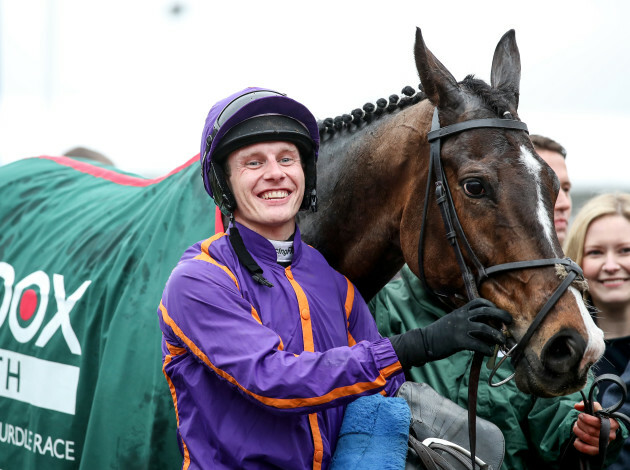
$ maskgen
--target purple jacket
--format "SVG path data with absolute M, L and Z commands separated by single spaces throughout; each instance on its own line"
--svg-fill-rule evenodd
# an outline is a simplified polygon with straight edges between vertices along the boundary
M 163 369 L 170 387 L 177 415 L 180 449 L 184 457 L 183 468 L 194 469 L 276 468 L 285 469 L 328 468 L 334 451 L 346 404 L 360 396 L 378 393 L 393 395 L 404 380 L 401 367 L 389 340 L 381 337 L 363 299 L 346 278 L 331 268 L 319 252 L 301 241 L 300 232 L 296 229 L 293 263 L 286 269 L 276 263 L 276 250 L 265 238 L 238 224 L 244 243 L 273 286 L 269 288 L 256 283 L 240 264 L 224 232 L 189 248 L 171 274 L 164 291 L 158 313 L 163 336 Z

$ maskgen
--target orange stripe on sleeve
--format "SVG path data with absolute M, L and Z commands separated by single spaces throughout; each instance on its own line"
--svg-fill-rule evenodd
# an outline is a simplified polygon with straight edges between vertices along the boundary
M 347 320 L 348 340 L 348 344 L 350 347 L 356 345 L 356 340 L 352 336 L 350 332 L 350 323 L 349 318 L 352 310 L 354 299 L 354 286 L 346 276 L 346 280 L 348 285 L 347 295 L 345 305 L 345 309 Z
M 176 414 L 177 427 L 179 428 L 180 418 L 179 420 L 178 404 L 177 395 L 175 387 L 166 371 L 166 367 L 171 361 L 173 357 L 172 355 L 167 355 L 164 360 L 163 367 L 162 369 L 168 383 L 169 388 L 171 393 L 174 405 L 174 409 Z M 182 437 L 182 443 L 184 451 L 184 460 L 182 469 L 187 470 L 190 465 L 190 458 L 189 451 L 186 444 Z M 169 345 L 169 351 L 171 346 Z
M 346 296 L 345 308 L 346 314 L 348 321 L 351 312 L 354 300 L 354 286 L 346 276 L 346 280 L 348 285 L 347 298 Z
M 178 347 L 166 342 L 166 345 L 170 353 L 169 357 L 174 356 L 181 355 L 187 352 L 187 350 L 186 349 L 182 347 Z
M 198 357 L 212 370 L 218 375 L 234 385 L 255 399 L 266 405 L 280 409 L 285 409 L 315 406 L 328 403 L 342 397 L 357 395 L 367 391 L 382 387 L 386 385 L 386 379 L 381 375 L 371 382 L 362 382 L 342 387 L 337 388 L 321 396 L 285 399 L 281 398 L 273 398 L 260 395 L 252 392 L 244 387 L 234 378 L 226 372 L 216 367 L 210 360 L 181 330 L 170 316 L 161 302 L 159 307 L 162 315 L 163 320 L 189 349 L 194 354 Z
M 211 243 L 226 235 L 225 233 L 219 233 L 203 241 L 201 248 L 201 253 L 193 258 L 195 259 L 204 261 L 212 264 L 218 267 L 228 274 L 233 281 L 236 285 L 236 286 L 240 291 L 240 287 L 237 279 L 230 269 L 223 265 L 219 263 L 213 258 L 209 254 L 209 247 Z
M 397 362 L 386 367 L 380 371 L 381 375 L 386 378 L 399 371 L 403 368 L 398 360 Z
M 393 374 L 402 370 L 402 366 L 401 366 L 400 362 L 397 361 L 397 362 L 380 370 L 380 374 L 384 377 L 387 378 Z M 380 392 L 379 393 L 384 396 L 388 396 L 388 395 L 385 389 Z
M 203 242 L 201 248 L 202 252 L 193 259 L 195 259 L 204 261 L 212 264 L 222 269 L 226 273 L 228 274 L 240 291 L 240 287 L 236 277 L 228 267 L 219 263 L 209 255 L 209 247 L 211 243 L 226 235 L 225 233 L 218 233 Z M 262 320 L 256 310 L 252 305 L 251 309 L 251 313 L 253 317 L 258 323 L 262 325 Z M 281 338 L 278 336 L 279 342 L 278 350 L 284 350 L 284 346 Z
M 262 320 L 261 320 L 259 315 L 255 308 L 252 305 L 251 307 L 251 314 L 252 316 L 258 323 L 262 325 Z
M 202 252 L 203 252 L 209 255 L 209 248 L 210 244 L 219 239 L 222 237 L 228 235 L 225 233 L 218 233 L 207 239 L 202 243 L 201 248 Z
M 218 267 L 228 274 L 233 281 L 236 285 L 236 287 L 240 289 L 238 281 L 232 272 L 226 266 L 222 265 L 216 261 L 206 253 L 202 253 L 198 255 L 193 259 L 205 261 L 214 265 Z

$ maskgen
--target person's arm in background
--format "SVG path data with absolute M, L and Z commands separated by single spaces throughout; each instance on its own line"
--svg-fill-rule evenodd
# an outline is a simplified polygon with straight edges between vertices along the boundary
M 579 413 L 574 407 L 582 398 L 579 392 L 567 396 L 544 399 L 526 395 L 516 389 L 513 382 L 498 388 L 486 388 L 489 371 L 483 366 L 481 373 L 482 390 L 486 387 L 478 405 L 480 415 L 498 425 L 506 436 L 506 461 L 516 468 L 524 468 L 526 461 L 533 469 L 538 465 L 556 465 L 570 440 L 572 428 Z M 446 312 L 425 293 L 415 275 L 405 266 L 401 272 L 400 278 L 392 282 L 369 303 L 382 336 L 392 336 L 419 327 L 427 326 L 444 316 Z M 472 357 L 470 353 L 462 352 L 445 360 L 432 363 L 420 368 L 412 368 L 407 378 L 428 383 L 441 394 L 465 407 L 467 394 L 465 377 Z M 513 371 L 507 363 L 499 372 L 495 380 L 508 377 Z M 618 441 L 612 442 L 607 455 L 607 462 L 613 461 Z M 570 445 L 570 453 L 576 457 L 579 453 Z M 421 316 L 413 313 L 419 310 L 423 311 Z M 590 378 L 587 387 L 593 382 Z M 564 467 L 573 470 L 577 467 Z
M 564 396 L 549 398 L 537 398 L 528 416 L 527 424 L 530 438 L 540 457 L 547 462 L 561 462 L 560 468 L 567 469 L 575 469 L 581 452 L 585 455 L 597 455 L 599 451 L 597 442 L 599 437 L 599 418 L 584 414 L 579 404 L 582 400 L 582 395 L 578 392 Z M 618 434 L 619 425 L 614 419 L 611 425 L 611 434 L 606 456 L 606 464 L 610 464 L 616 459 L 625 438 L 629 434 L 623 426 Z M 580 438 L 573 443 L 571 439 L 575 430 L 588 442 L 584 443 Z M 590 375 L 584 390 L 589 391 L 594 378 Z M 598 421 L 595 426 L 593 420 Z M 588 439 L 585 434 L 591 435 Z M 585 425 L 591 427 L 588 430 Z
M 630 417 L 630 395 L 626 395 L 625 400 L 623 400 L 622 390 L 619 386 L 611 385 L 606 390 L 601 400 L 604 408 L 613 406 L 621 401 L 623 401 L 622 405 L 617 411 L 625 415 Z M 616 460 L 606 468 L 608 470 L 624 470 L 630 468 L 630 438 L 627 436 L 623 443 L 622 447 Z M 630 390 L 630 362 L 629 362 L 620 378 L 625 385 L 627 390 Z

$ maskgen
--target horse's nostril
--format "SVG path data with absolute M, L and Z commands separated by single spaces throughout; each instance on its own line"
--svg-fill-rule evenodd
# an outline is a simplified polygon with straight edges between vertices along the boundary
M 551 343 L 548 353 L 554 358 L 558 360 L 563 360 L 570 357 L 573 353 L 574 349 L 571 338 L 557 338 Z
M 586 346 L 585 340 L 576 332 L 572 330 L 563 330 L 558 333 L 547 342 L 541 354 L 541 359 L 545 368 L 553 373 L 558 374 L 567 373 L 574 369 L 580 361 L 584 353 Z

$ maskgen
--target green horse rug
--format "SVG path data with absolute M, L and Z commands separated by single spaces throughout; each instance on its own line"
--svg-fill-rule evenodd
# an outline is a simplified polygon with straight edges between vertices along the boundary
M 214 233 L 215 206 L 203 189 L 196 156 L 161 179 L 144 179 L 112 168 L 65 157 L 41 157 L 22 160 L 0 168 L 0 469 L 164 469 L 181 467 L 172 400 L 161 369 L 160 332 L 156 314 L 165 282 L 186 247 Z

